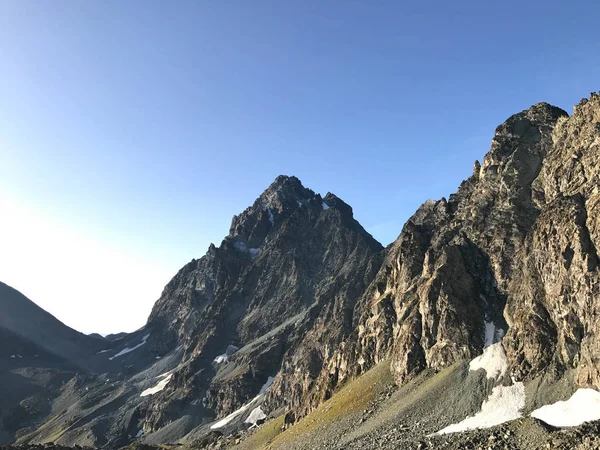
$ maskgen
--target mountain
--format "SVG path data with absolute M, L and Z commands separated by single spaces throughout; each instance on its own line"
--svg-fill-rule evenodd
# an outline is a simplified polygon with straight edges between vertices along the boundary
M 344 364 L 352 375 L 372 366 L 376 362 L 389 357 L 398 383 L 406 382 L 426 368 L 438 370 L 460 360 L 469 360 L 480 354 L 484 346 L 497 342 L 504 334 L 512 317 L 504 313 L 514 300 L 513 281 L 523 258 L 525 239 L 545 207 L 538 200 L 544 193 L 532 187 L 553 144 L 552 133 L 557 121 L 565 121 L 568 113 L 541 102 L 522 112 L 514 115 L 496 129 L 491 148 L 481 164 L 476 160 L 472 174 L 448 200 L 426 201 L 407 222 L 398 238 L 390 247 L 375 282 L 370 286 L 364 300 L 366 307 L 356 328 L 351 351 L 343 355 Z
M 21 336 L 47 352 L 74 364 L 84 366 L 89 355 L 101 349 L 103 345 L 101 340 L 83 334 L 68 327 L 53 316 L 42 309 L 18 291 L 5 284 L 0 282 L 0 330 Z
M 572 118 L 560 109 L 541 103 L 511 117 L 496 130 L 491 149 L 481 164 L 476 161 L 473 173 L 448 200 L 426 201 L 405 225 L 401 234 L 389 250 L 383 265 L 365 297 L 366 307 L 354 335 L 352 350 L 344 355 L 344 365 L 357 372 L 386 357 L 390 358 L 396 379 L 402 384 L 426 368 L 440 369 L 462 359 L 471 359 L 507 333 L 503 341 L 513 374 L 518 379 L 530 379 L 547 371 L 559 374 L 576 368 L 579 385 L 598 387 L 598 339 L 600 331 L 597 320 L 598 258 L 595 247 L 600 243 L 596 210 L 598 202 L 598 146 L 600 142 L 600 99 L 593 95 L 576 106 Z M 366 352 L 365 348 L 375 348 L 376 352 Z M 355 365 L 362 357 L 366 363 Z
M 93 355 L 103 347 L 102 341 L 82 334 L 68 327 L 39 307 L 19 292 L 4 283 L 0 283 L 0 444 L 14 441 L 16 432 L 24 427 L 37 424 L 50 410 L 50 398 L 58 396 L 63 382 L 73 376 L 77 371 L 94 369 Z
M 381 259 L 373 257 L 383 249 L 353 218 L 352 208 L 330 192 L 324 198 L 304 187 L 296 177 L 280 176 L 248 209 L 233 218 L 229 234 L 218 248 L 211 246 L 205 256 L 186 265 L 167 286 L 153 309 L 148 321 L 162 353 L 181 347 L 186 368 L 178 369 L 168 387 L 152 403 L 146 416 L 145 432 L 156 431 L 181 414 L 182 402 L 188 409 L 194 398 L 204 398 L 203 406 L 221 416 L 229 414 L 257 395 L 264 384 L 273 376 L 276 385 L 287 384 L 287 395 L 300 398 L 308 393 L 308 385 L 329 359 L 338 343 L 351 332 L 353 307 L 375 274 Z
M 279 176 L 250 207 L 232 219 L 230 230 L 219 246 L 211 245 L 204 256 L 185 265 L 165 287 L 143 329 L 105 339 L 80 335 L 56 321 L 16 292 L 0 290 L 0 306 L 10 313 L 0 323 L 3 354 L 45 352 L 42 365 L 17 356 L 3 370 L 6 386 L 14 386 L 18 375 L 51 373 L 57 377 L 50 392 L 14 391 L 10 403 L 14 409 L 37 404 L 36 414 L 4 416 L 5 440 L 110 448 L 157 448 L 168 443 L 186 448 L 286 449 L 443 448 L 600 448 L 599 422 L 581 425 L 586 420 L 600 420 L 600 332 L 598 279 L 600 143 L 600 96 L 593 94 L 575 107 L 573 115 L 543 102 L 514 115 L 496 129 L 489 152 L 452 196 L 425 202 L 405 224 L 396 241 L 384 249 L 353 217 L 352 208 L 331 192 L 322 197 L 291 176 Z
M 381 261 L 382 246 L 354 219 L 351 207 L 330 192 L 324 198 L 305 187 L 296 177 L 280 176 L 259 197 L 252 206 L 233 218 L 229 233 L 218 248 L 212 244 L 204 256 L 185 265 L 168 284 L 153 309 L 145 327 L 119 340 L 107 339 L 97 358 L 106 359 L 104 366 L 77 377 L 65 392 L 77 400 L 64 411 L 62 420 L 44 424 L 25 439 L 42 442 L 60 435 L 59 441 L 67 444 L 116 446 L 123 445 L 140 432 L 149 443 L 174 440 L 191 433 L 191 437 L 205 435 L 208 424 L 233 412 L 256 397 L 267 383 L 290 385 L 290 395 L 300 397 L 319 394 L 309 383 L 320 372 L 340 342 L 351 333 L 353 307 L 375 275 Z M 107 399 L 107 404 L 93 405 L 89 398 Z M 77 423 L 65 430 L 64 423 Z M 280 398 L 279 404 L 284 407 L 286 399 Z

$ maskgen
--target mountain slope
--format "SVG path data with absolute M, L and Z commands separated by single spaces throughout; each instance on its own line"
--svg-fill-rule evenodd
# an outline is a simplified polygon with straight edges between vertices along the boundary
M 90 369 L 97 366 L 93 357 L 104 345 L 101 340 L 84 335 L 68 327 L 40 308 L 19 292 L 3 283 L 0 283 L 0 444 L 14 442 L 18 431 L 26 427 L 34 427 L 40 424 L 51 410 L 52 399 L 58 397 L 64 382 L 75 376 L 77 371 Z
M 484 443 L 491 448 L 536 448 L 544 441 L 553 448 L 597 448 L 593 427 L 584 440 L 578 433 L 553 435 L 551 426 L 528 420 L 517 422 L 514 428 L 503 426 L 504 441 L 494 432 L 476 432 L 461 438 L 453 435 L 439 439 L 424 436 L 454 422 L 488 415 L 496 392 L 512 393 L 516 417 L 527 415 L 540 406 L 569 398 L 579 388 L 599 388 L 598 262 L 597 199 L 600 182 L 600 96 L 593 94 L 576 106 L 572 117 L 544 102 L 513 116 L 497 128 L 491 148 L 481 164 L 476 162 L 472 176 L 448 200 L 428 201 L 408 221 L 398 239 L 388 249 L 379 272 L 355 309 L 355 331 L 341 344 L 319 377 L 318 385 L 327 386 L 336 402 L 346 389 L 338 387 L 373 367 L 389 364 L 393 377 L 402 386 L 411 386 L 411 380 L 434 380 L 463 360 L 472 360 L 486 348 L 493 348 L 505 355 L 504 382 L 475 384 L 471 369 L 435 394 L 429 410 L 423 407 L 427 390 L 421 381 L 416 392 L 422 399 L 405 410 L 408 415 L 400 418 L 398 405 L 386 405 L 381 411 L 386 423 L 367 418 L 364 434 L 351 432 L 340 414 L 315 432 L 302 433 L 335 405 L 325 404 L 290 429 L 293 440 L 281 446 L 282 437 L 271 438 L 269 448 L 367 448 L 375 442 L 383 449 L 401 445 L 419 448 L 453 448 Z M 319 405 L 319 401 L 296 406 L 302 415 Z M 464 399 L 473 402 L 469 413 L 457 408 Z
M 130 335 L 104 342 L 104 347 L 94 357 L 102 369 L 80 374 L 65 384 L 51 409 L 60 420 L 50 419 L 37 429 L 22 436 L 21 441 L 44 442 L 51 440 L 66 444 L 118 447 L 137 437 L 146 442 L 192 441 L 212 432 L 225 433 L 245 427 L 240 419 L 223 421 L 222 427 L 215 422 L 250 402 L 254 409 L 266 400 L 260 392 L 269 385 L 284 394 L 272 401 L 270 407 L 285 407 L 292 397 L 300 404 L 306 396 L 323 398 L 314 382 L 340 342 L 352 332 L 352 315 L 356 303 L 374 276 L 382 260 L 383 248 L 353 217 L 352 208 L 330 192 L 324 198 L 305 187 L 296 177 L 280 176 L 252 205 L 233 219 L 229 233 L 218 247 L 211 245 L 205 256 L 184 266 L 167 285 L 154 307 L 145 327 Z
M 19 335 L 51 353 L 75 364 L 85 365 L 88 357 L 103 348 L 102 340 L 87 336 L 68 327 L 38 306 L 22 294 L 4 283 L 0 282 L 0 329 Z

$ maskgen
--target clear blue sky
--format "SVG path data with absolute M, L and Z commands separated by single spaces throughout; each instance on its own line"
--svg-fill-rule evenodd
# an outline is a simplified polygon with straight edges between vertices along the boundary
M 318 193 L 334 192 L 353 206 L 357 219 L 385 245 L 396 238 L 404 222 L 425 199 L 448 196 L 471 171 L 473 162 L 487 152 L 494 129 L 508 116 L 543 100 L 572 111 L 572 105 L 600 87 L 600 38 L 597 21 L 600 5 L 597 1 L 298 1 L 6 1 L 0 2 L 0 197 L 5 211 L 1 223 L 0 277 L 69 324 L 85 331 L 115 331 L 142 326 L 163 285 L 187 260 L 203 255 L 211 241 L 218 245 L 227 232 L 232 215 L 246 208 L 278 174 L 293 174 Z

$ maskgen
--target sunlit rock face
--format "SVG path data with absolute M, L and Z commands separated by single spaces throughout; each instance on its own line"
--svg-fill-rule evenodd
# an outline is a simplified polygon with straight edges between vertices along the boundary
M 600 387 L 600 315 L 597 248 L 600 243 L 600 96 L 593 94 L 589 100 L 585 99 L 576 106 L 572 117 L 560 119 L 552 132 L 553 144 L 544 161 L 541 170 L 532 187 L 537 205 L 541 211 L 527 235 L 522 249 L 518 256 L 519 265 L 510 288 L 511 295 L 506 310 L 506 316 L 511 326 L 507 337 L 510 358 L 516 374 L 521 377 L 530 377 L 548 368 L 559 374 L 569 368 L 577 368 L 579 385 Z
M 490 150 L 481 163 L 476 162 L 472 174 L 448 200 L 426 201 L 405 225 L 399 237 L 389 248 L 382 267 L 360 303 L 361 309 L 355 332 L 339 351 L 329 369 L 341 379 L 363 371 L 384 358 L 389 358 L 398 383 L 405 382 L 426 368 L 440 369 L 462 359 L 471 359 L 480 353 L 484 347 L 501 339 L 508 327 L 503 314 L 507 305 L 512 305 L 512 281 L 520 263 L 525 241 L 542 210 L 532 185 L 541 172 L 545 160 L 553 150 L 552 134 L 557 121 L 568 116 L 564 111 L 543 102 L 510 118 L 496 129 Z
M 361 372 L 383 358 L 389 358 L 398 382 L 404 382 L 426 368 L 439 369 L 461 359 L 471 358 L 507 333 L 504 340 L 512 373 L 518 379 L 527 379 L 548 371 L 559 377 L 566 369 L 578 368 L 580 385 L 600 386 L 599 372 L 598 265 L 597 247 L 599 239 L 600 98 L 594 94 L 580 103 L 571 117 L 558 108 L 542 103 L 511 117 L 496 130 L 490 150 L 480 165 L 477 161 L 473 173 L 448 200 L 427 201 L 406 224 L 398 239 L 389 249 L 381 269 L 360 303 L 363 309 L 352 337 L 343 344 L 329 368 L 339 379 Z

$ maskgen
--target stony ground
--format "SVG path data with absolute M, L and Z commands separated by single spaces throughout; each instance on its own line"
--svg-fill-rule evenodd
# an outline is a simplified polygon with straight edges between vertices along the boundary
M 576 428 L 560 430 L 547 426 L 543 422 L 527 417 L 488 429 L 441 435 L 435 434 L 438 430 L 476 412 L 488 388 L 485 375 L 469 371 L 467 363 L 461 363 L 437 373 L 426 373 L 400 388 L 395 387 L 388 364 L 381 364 L 361 377 L 349 383 L 328 401 L 308 416 L 293 425 L 284 427 L 284 415 L 279 415 L 253 430 L 225 437 L 215 432 L 206 440 L 178 444 L 154 446 L 135 443 L 121 450 L 154 450 L 165 449 L 198 450 L 367 450 L 371 449 L 444 450 L 541 450 L 546 449 L 569 450 L 585 450 L 600 449 L 600 422 L 588 423 Z M 0 450 L 16 449 L 27 450 L 62 450 L 68 447 L 46 445 L 0 447 Z M 561 390 L 556 384 L 551 389 Z
M 363 450 L 370 449 L 461 450 L 543 450 L 547 449 L 558 450 L 600 450 L 600 421 L 587 423 L 579 427 L 567 430 L 551 430 L 535 419 L 521 419 L 516 421 L 486 430 L 479 430 L 432 438 L 415 439 L 415 430 L 410 430 L 399 427 L 391 430 L 376 440 L 361 440 L 343 448 L 347 450 L 357 448 Z M 83 447 L 65 447 L 56 445 L 47 444 L 43 445 L 26 445 L 10 447 L 0 446 L 0 450 L 60 450 L 87 449 Z M 339 448 L 330 447 L 324 438 L 321 445 L 313 441 L 297 448 L 302 448 L 308 450 Z M 129 446 L 127 450 L 160 450 L 156 447 L 141 444 Z M 270 447 L 255 447 L 256 450 Z M 175 446 L 162 448 L 182 448 Z M 195 447 L 185 447 L 191 450 Z
M 327 403 L 301 421 L 282 432 L 283 419 L 279 418 L 266 423 L 249 436 L 235 436 L 229 439 L 222 438 L 210 448 L 244 450 L 317 450 L 416 449 L 474 450 L 519 449 L 527 450 L 550 449 L 578 449 L 583 450 L 600 449 L 600 422 L 590 423 L 568 430 L 557 430 L 537 420 L 528 417 L 487 429 L 439 436 L 435 434 L 438 430 L 476 412 L 482 399 L 472 394 L 480 392 L 483 396 L 486 390 L 485 378 L 474 376 L 465 365 L 458 364 L 435 375 L 427 374 L 399 389 L 394 388 L 393 382 L 383 366 L 350 384 Z M 334 410 L 337 414 L 332 421 L 327 414 Z M 364 400 L 351 403 L 358 398 Z

